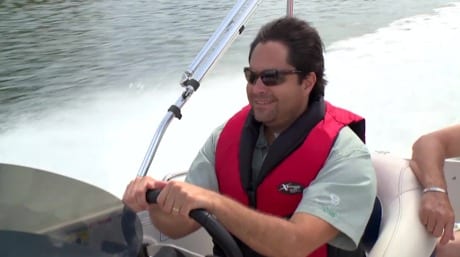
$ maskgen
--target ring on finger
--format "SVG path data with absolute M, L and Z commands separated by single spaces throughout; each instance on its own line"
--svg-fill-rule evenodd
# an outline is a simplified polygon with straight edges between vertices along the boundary
M 175 207 L 172 208 L 172 213 L 176 214 L 179 213 L 180 209 L 181 208 Z

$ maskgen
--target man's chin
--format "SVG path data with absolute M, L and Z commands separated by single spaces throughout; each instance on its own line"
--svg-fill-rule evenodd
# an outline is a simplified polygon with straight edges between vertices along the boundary
M 255 119 L 260 122 L 265 122 L 269 121 L 273 119 L 275 115 L 274 114 L 273 106 L 267 105 L 253 105 L 252 107 Z
M 268 123 L 273 120 L 272 115 L 271 115 L 268 113 L 263 113 L 255 111 L 254 113 L 254 117 L 256 121 L 263 123 Z

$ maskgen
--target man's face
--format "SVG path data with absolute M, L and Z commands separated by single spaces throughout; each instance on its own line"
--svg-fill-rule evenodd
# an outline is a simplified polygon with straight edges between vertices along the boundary
M 314 73 L 311 73 L 299 82 L 299 74 L 295 73 L 296 69 L 291 65 L 287 63 L 288 51 L 287 47 L 281 43 L 274 41 L 269 41 L 265 43 L 259 43 L 254 49 L 250 61 L 249 71 L 246 72 L 251 81 L 247 83 L 247 95 L 249 102 L 252 107 L 254 114 L 256 120 L 263 123 L 275 132 L 280 132 L 285 129 L 304 112 L 308 104 L 308 96 L 316 80 Z M 267 86 L 264 81 L 268 84 L 276 84 Z

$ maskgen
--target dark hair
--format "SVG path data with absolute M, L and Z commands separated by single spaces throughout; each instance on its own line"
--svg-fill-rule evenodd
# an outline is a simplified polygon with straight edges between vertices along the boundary
M 307 22 L 294 17 L 283 17 L 266 24 L 259 31 L 256 37 L 250 45 L 249 59 L 250 61 L 254 48 L 260 43 L 265 43 L 269 41 L 277 41 L 283 43 L 288 49 L 288 58 L 287 62 L 298 70 L 302 72 L 302 80 L 310 71 L 316 74 L 317 80 L 310 94 L 309 99 L 310 103 L 316 100 L 321 96 L 324 96 L 324 92 L 327 81 L 324 77 L 324 68 L 323 43 L 316 29 Z

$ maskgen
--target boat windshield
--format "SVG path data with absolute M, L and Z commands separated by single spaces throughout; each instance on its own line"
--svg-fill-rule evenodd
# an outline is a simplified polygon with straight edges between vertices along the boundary
M 33 256 L 76 256 L 97 257 L 112 256 L 139 256 L 142 244 L 142 226 L 136 214 L 124 206 L 120 199 L 103 190 L 77 180 L 45 171 L 7 164 L 0 164 L 0 243 L 0 256 L 28 257 Z

